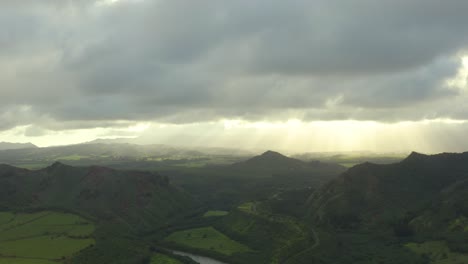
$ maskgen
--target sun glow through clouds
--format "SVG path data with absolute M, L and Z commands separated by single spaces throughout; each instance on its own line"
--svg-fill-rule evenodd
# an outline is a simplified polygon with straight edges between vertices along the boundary
M 468 91 L 468 56 L 464 56 L 460 58 L 461 62 L 461 66 L 459 70 L 457 75 L 454 78 L 447 81 L 448 86 L 451 88 L 457 89 L 461 91 Z

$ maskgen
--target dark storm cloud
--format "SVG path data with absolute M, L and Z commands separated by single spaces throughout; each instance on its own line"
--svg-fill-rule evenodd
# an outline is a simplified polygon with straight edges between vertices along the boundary
M 385 121 L 432 118 L 468 119 L 468 109 L 461 104 L 467 97 L 465 90 L 447 87 L 446 80 L 455 76 L 460 66 L 457 56 L 466 52 L 468 45 L 468 1 L 429 1 L 425 0 L 376 2 L 372 1 L 289 1 L 145 0 L 122 0 L 110 5 L 105 1 L 50 1 L 1 1 L 0 6 L 0 103 L 2 107 L 0 130 L 31 123 L 59 130 L 50 122 L 67 120 L 76 124 L 107 124 L 117 120 L 154 120 L 166 122 L 186 123 L 224 118 L 241 118 L 252 120 L 296 117 L 307 120 L 368 119 Z M 460 102 L 455 111 L 449 102 Z

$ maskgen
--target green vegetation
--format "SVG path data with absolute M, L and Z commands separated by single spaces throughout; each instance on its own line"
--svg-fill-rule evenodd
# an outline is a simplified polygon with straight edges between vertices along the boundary
M 150 264 L 183 264 L 183 263 L 176 259 L 175 259 L 163 254 L 157 253 L 151 259 L 151 260 Z
M 316 243 L 311 231 L 299 221 L 293 217 L 276 214 L 272 212 L 268 202 L 249 202 L 241 205 L 237 210 L 233 210 L 229 215 L 221 219 L 216 225 L 217 229 L 254 249 L 256 252 L 243 260 L 247 262 L 264 263 L 283 263 L 287 258 Z
M 229 212 L 225 211 L 213 210 L 212 211 L 208 211 L 202 216 L 207 217 L 217 217 L 224 216 L 228 215 Z
M 449 229 L 452 230 L 456 230 L 466 232 L 468 232 L 468 218 L 464 216 L 460 216 L 452 221 L 449 226 Z
M 13 220 L 14 218 L 15 217 L 13 213 L 7 212 L 0 212 L 0 225 L 2 225 L 9 222 Z
M 1 221 L 0 226 L 0 262 L 11 263 L 50 263 L 55 260 L 67 258 L 78 252 L 95 244 L 95 242 L 91 235 L 94 231 L 94 225 L 90 222 L 76 215 L 65 213 L 60 213 L 48 211 L 33 213 L 20 213 L 14 214 L 10 212 L 4 212 L 0 214 Z
M 247 202 L 238 206 L 238 209 L 246 213 L 255 214 L 256 212 L 256 203 L 254 202 Z
M 49 235 L 8 241 L 0 243 L 0 251 L 3 256 L 15 256 L 25 258 L 58 259 L 69 256 L 81 250 L 94 244 L 94 239 L 76 239 L 64 236 L 60 236 L 56 237 Z
M 167 177 L 161 176 L 154 172 L 130 171 L 121 171 L 100 166 L 84 167 L 73 167 L 57 162 L 52 165 L 37 171 L 25 170 L 6 165 L 0 165 L 0 207 L 7 211 L 32 212 L 36 213 L 17 213 L 12 220 L 10 214 L 1 214 L 0 219 L 0 253 L 3 257 L 18 256 L 39 256 L 54 260 L 69 257 L 71 262 L 75 264 L 104 263 L 136 263 L 151 255 L 148 249 L 151 242 L 145 238 L 146 233 L 163 233 L 166 226 L 186 216 L 200 213 L 191 210 L 191 206 L 196 204 L 187 193 L 171 185 Z M 22 252 L 22 243 L 32 247 L 37 244 L 58 248 L 53 253 L 36 245 L 37 251 Z M 43 209 L 53 209 L 59 211 L 75 212 L 98 224 L 92 226 L 88 220 L 69 214 L 49 212 Z M 165 233 L 159 235 L 162 239 Z
M 91 235 L 94 231 L 94 225 L 80 217 L 75 215 L 51 212 L 43 211 L 45 212 L 26 214 L 17 214 L 10 222 L 0 225 L 1 230 L 0 233 L 0 241 L 6 241 L 14 239 L 31 237 L 44 235 L 47 234 L 57 234 L 72 237 L 86 237 Z
M 34 169 L 39 169 L 47 166 L 56 161 L 62 161 L 75 166 L 82 166 L 99 165 L 117 168 L 153 170 L 176 169 L 186 169 L 199 168 L 208 165 L 227 165 L 240 160 L 245 159 L 246 152 L 239 151 L 234 156 L 231 151 L 216 149 L 207 149 L 203 151 L 159 145 L 108 144 L 94 143 L 48 148 L 37 148 L 19 149 L 11 152 L 5 151 L 0 151 L 0 163 L 11 164 L 21 168 Z
M 306 153 L 293 156 L 299 159 L 308 161 L 311 160 L 319 160 L 323 162 L 337 163 L 343 166 L 347 167 L 351 167 L 362 163 L 369 162 L 379 164 L 387 164 L 396 163 L 402 160 L 406 157 L 407 153 L 382 153 L 362 152 L 358 152 L 328 153 L 327 152 L 321 153 Z
M 468 207 L 466 200 L 468 193 L 468 154 L 444 153 L 430 156 L 417 153 L 413 153 L 399 163 L 384 165 L 366 163 L 355 166 L 311 196 L 308 200 L 309 221 L 317 228 L 321 228 L 321 246 L 303 254 L 290 263 L 302 263 L 299 259 L 315 260 L 320 263 L 455 263 L 468 263 L 468 237 L 466 232 Z M 332 256 L 341 256 L 332 260 Z
M 212 227 L 205 227 L 201 228 L 197 228 L 180 231 L 175 232 L 169 235 L 165 240 L 178 244 L 189 247 L 213 251 L 226 255 L 231 255 L 235 253 L 245 252 L 250 250 L 248 247 L 235 241 L 218 231 Z
M 445 241 L 428 241 L 423 243 L 407 243 L 406 246 L 407 247 L 414 252 L 420 255 L 428 257 L 433 264 L 451 264 L 468 263 L 468 255 L 459 253 L 453 252 L 449 249 Z
M 57 262 L 55 261 L 46 260 L 38 259 L 31 259 L 13 258 L 5 258 L 1 257 L 0 260 L 0 264 L 57 264 Z
M 196 153 L 160 155 L 155 147 L 103 145 L 92 145 L 55 148 L 47 151 L 41 150 L 43 161 L 65 158 L 69 164 L 107 164 L 116 168 L 158 169 L 170 177 L 163 177 L 154 173 L 116 170 L 98 166 L 88 167 L 73 167 L 58 162 L 40 171 L 21 171 L 14 168 L 5 167 L 5 172 L 8 177 L 0 178 L 0 204 L 15 208 L 40 206 L 44 208 L 62 208 L 75 211 L 98 220 L 95 233 L 96 245 L 82 251 L 72 259 L 73 263 L 138 263 L 152 254 L 148 250 L 152 245 L 165 244 L 167 236 L 179 230 L 209 226 L 215 227 L 202 242 L 173 243 L 182 247 L 185 251 L 203 254 L 235 263 L 262 263 L 275 255 L 277 259 L 282 258 L 307 236 L 299 233 L 303 231 L 295 222 L 279 216 L 265 216 L 257 205 L 273 196 L 284 201 L 284 197 L 279 195 L 288 189 L 324 183 L 327 179 L 336 175 L 345 168 L 333 164 L 309 163 L 287 157 L 271 151 L 240 163 L 237 155 L 208 155 Z M 241 217 L 259 217 L 260 221 L 250 228 L 249 223 L 239 220 L 235 225 L 248 232 L 236 232 L 235 228 L 230 229 L 221 222 L 231 214 L 228 210 L 246 201 L 252 201 L 240 206 L 241 211 L 249 213 Z M 67 231 L 68 236 L 77 236 L 91 232 L 88 226 L 83 225 Z M 22 164 L 37 162 L 34 154 L 29 153 Z M 284 206 L 301 212 L 301 206 L 289 206 Z M 279 235 L 272 237 L 266 233 L 274 233 L 280 229 Z M 185 191 L 175 188 L 172 184 L 181 186 Z M 210 207 L 218 210 L 204 211 Z M 14 195 L 6 195 L 12 189 Z M 201 204 L 189 202 L 196 200 Z M 205 167 L 200 164 L 211 165 Z
M 62 156 L 57 159 L 60 160 L 68 160 L 72 161 L 75 160 L 79 160 L 89 158 L 89 156 L 79 155 L 70 155 L 68 156 Z
M 382 165 L 366 163 L 351 168 L 341 176 L 335 177 L 344 167 L 333 164 L 293 159 L 271 151 L 230 165 L 220 164 L 235 157 L 209 157 L 198 153 L 174 154 L 170 157 L 158 156 L 150 149 L 129 146 L 122 148 L 104 147 L 107 153 L 99 153 L 95 145 L 90 148 L 96 153 L 88 153 L 88 147 L 61 148 L 62 153 L 48 152 L 47 160 L 63 157 L 73 164 L 84 164 L 88 162 L 109 163 L 114 167 L 163 169 L 163 177 L 156 172 L 122 171 L 99 166 L 85 167 L 74 167 L 59 163 L 37 171 L 24 170 L 0 164 L 0 206 L 5 212 L 0 212 L 0 263 L 40 264 L 63 263 L 86 264 L 108 263 L 119 264 L 163 263 L 172 264 L 191 263 L 189 259 L 171 254 L 171 249 L 211 257 L 228 263 L 285 264 L 349 264 L 401 264 L 453 264 L 468 263 L 468 205 L 465 200 L 468 195 L 468 154 L 446 154 L 431 156 L 414 154 L 399 163 Z M 351 164 L 359 157 L 336 157 Z M 55 209 L 78 213 L 86 218 L 67 213 L 58 213 Z M 127 157 L 119 156 L 124 149 L 130 153 Z M 217 165 L 203 166 L 219 158 Z M 37 162 L 34 158 L 22 160 L 31 163 Z M 375 157 L 383 160 L 391 157 Z
M 320 238 L 320 244 L 317 246 L 313 246 L 291 257 L 284 263 L 289 264 L 307 264 L 311 263 L 330 264 L 351 264 L 349 263 L 367 264 L 429 264 L 425 258 L 412 252 L 399 243 L 399 240 L 390 234 L 378 230 L 366 231 L 360 230 L 357 232 L 343 232 L 343 230 L 329 234 L 330 230 L 318 229 L 317 231 Z

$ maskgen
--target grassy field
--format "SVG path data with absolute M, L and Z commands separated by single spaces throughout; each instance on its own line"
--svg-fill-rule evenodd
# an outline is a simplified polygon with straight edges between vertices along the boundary
M 175 259 L 163 254 L 158 254 L 160 253 L 156 254 L 152 257 L 151 262 L 150 264 L 183 264 L 183 263 L 176 259 Z
M 81 250 L 95 244 L 95 240 L 91 236 L 94 231 L 94 225 L 88 221 L 78 216 L 72 214 L 43 211 L 43 212 L 24 214 L 23 213 L 15 214 L 8 212 L 0 213 L 0 264 L 7 263 L 11 264 L 16 263 L 38 264 L 57 263 L 56 261 L 70 256 Z
M 79 160 L 88 158 L 92 158 L 91 156 L 77 155 L 70 155 L 68 156 L 62 156 L 57 159 L 60 160 Z
M 255 214 L 256 214 L 256 203 L 254 202 L 247 202 L 238 206 L 238 209 L 246 213 Z
M 11 221 L 14 217 L 14 214 L 7 212 L 0 212 L 0 225 L 2 225 L 6 223 Z
M 432 264 L 455 264 L 468 263 L 468 255 L 453 252 L 449 249 L 444 241 L 428 241 L 430 242 L 418 243 L 409 243 L 405 246 L 412 251 L 418 254 L 428 256 Z
M 17 167 L 31 170 L 35 170 L 44 168 L 50 165 L 50 163 L 48 162 L 36 162 L 32 163 L 27 163 L 13 164 Z
M 208 211 L 202 216 L 207 217 L 217 217 L 224 216 L 228 215 L 228 212 L 226 211 L 220 211 L 215 210 L 211 211 Z
M 12 258 L 0 258 L 0 264 L 56 264 L 59 262 L 55 261 L 46 260 L 34 259 L 30 259 Z
M 211 227 L 205 227 L 201 228 L 198 228 L 175 232 L 168 236 L 165 240 L 189 247 L 208 250 L 215 251 L 222 254 L 229 255 L 240 252 L 245 252 L 250 250 L 248 247 L 233 240 Z

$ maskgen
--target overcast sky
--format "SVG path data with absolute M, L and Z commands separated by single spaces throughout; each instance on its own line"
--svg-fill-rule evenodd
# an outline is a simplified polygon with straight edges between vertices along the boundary
M 365 0 L 350 1 L 316 0 L 239 0 L 231 1 L 209 0 L 94 0 L 1 0 L 0 5 L 0 141 L 29 141 L 43 146 L 83 142 L 99 137 L 142 136 L 157 143 L 204 142 L 225 146 L 243 142 L 242 147 L 280 148 L 303 151 L 344 150 L 370 149 L 394 151 L 414 148 L 426 151 L 468 151 L 468 87 L 468 1 L 410 0 L 383 1 Z

